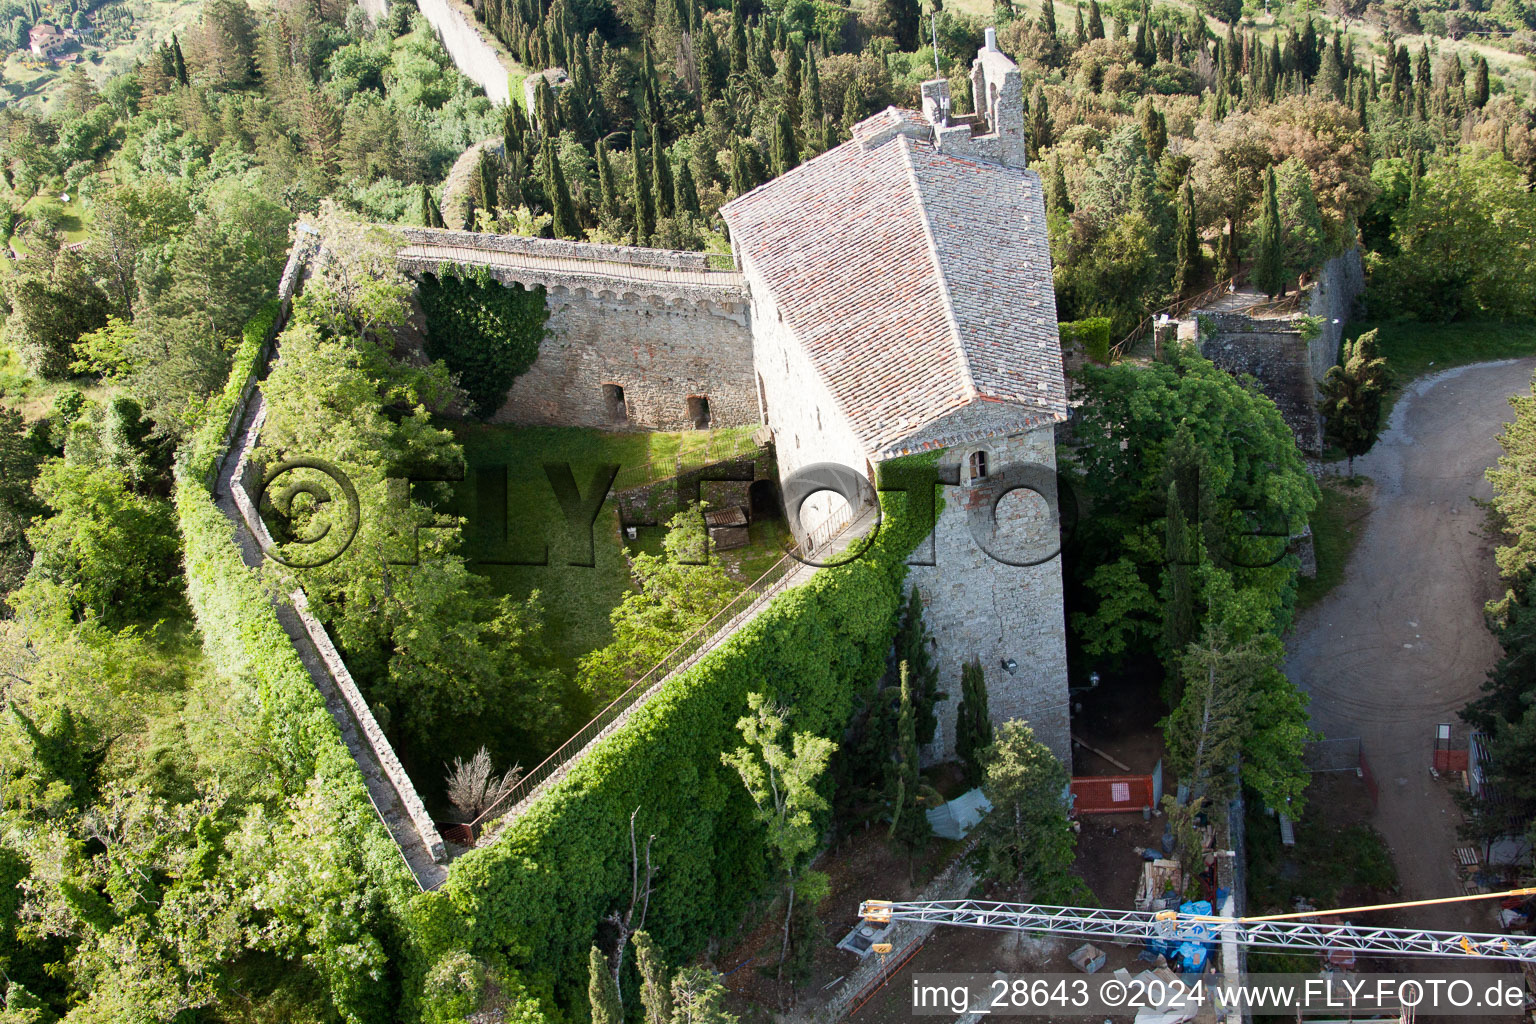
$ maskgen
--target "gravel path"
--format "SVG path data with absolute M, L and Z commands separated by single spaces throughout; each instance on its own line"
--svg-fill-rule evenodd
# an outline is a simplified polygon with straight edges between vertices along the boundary
M 1502 591 L 1492 557 L 1492 544 L 1483 536 L 1484 514 L 1470 499 L 1492 495 L 1484 474 L 1500 453 L 1495 437 L 1512 415 L 1507 397 L 1530 391 L 1535 359 L 1480 364 L 1446 371 L 1415 382 L 1395 405 L 1388 429 L 1368 457 L 1356 460 L 1356 470 L 1376 482 L 1371 509 L 1341 585 L 1299 617 L 1288 643 L 1287 675 L 1312 696 L 1313 726 L 1329 737 L 1359 736 L 1381 789 L 1374 823 L 1393 851 L 1406 900 L 1459 894 L 1453 859 L 1459 818 L 1449 783 L 1433 781 L 1428 772 L 1436 724 L 1450 723 L 1463 746 L 1466 732 L 1455 713 L 1477 692 L 1500 649 L 1483 622 L 1483 603 Z M 1430 928 L 1494 930 L 1487 903 L 1416 909 L 1412 923 Z

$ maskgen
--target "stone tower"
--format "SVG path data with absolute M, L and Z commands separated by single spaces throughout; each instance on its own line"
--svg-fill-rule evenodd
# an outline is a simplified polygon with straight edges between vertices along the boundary
M 940 725 L 932 756 L 953 753 L 961 664 L 975 658 L 985 671 L 993 720 L 1027 719 L 1060 759 L 1071 758 L 1055 473 L 1054 430 L 1067 411 L 1041 181 L 1026 165 L 1022 78 L 989 29 L 972 69 L 979 114 L 952 115 L 946 81 L 923 83 L 921 112 L 890 108 L 854 126 L 852 139 L 723 207 L 750 301 L 756 391 L 763 421 L 772 431 L 783 476 L 825 462 L 872 481 L 881 461 L 934 450 L 948 479 L 933 537 L 913 555 L 911 584 L 921 588 L 947 702 L 939 705 Z M 854 514 L 839 498 L 805 516 Z

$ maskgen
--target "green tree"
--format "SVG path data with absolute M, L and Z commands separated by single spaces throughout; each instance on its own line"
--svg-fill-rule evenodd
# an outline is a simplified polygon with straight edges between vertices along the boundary
M 906 665 L 912 681 L 912 693 L 917 743 L 923 746 L 933 741 L 938 722 L 936 703 L 947 699 L 948 695 L 938 690 L 938 667 L 932 656 L 932 639 L 926 628 L 922 595 L 914 585 L 909 591 L 901 626 L 898 632 L 895 645 L 898 662 Z
M 786 904 L 780 958 L 780 977 L 790 946 L 796 894 L 804 879 L 811 854 L 818 844 L 819 831 L 815 817 L 828 808 L 817 787 L 837 744 L 804 731 L 790 735 L 784 711 L 773 706 L 763 694 L 748 694 L 748 714 L 737 721 L 746 745 L 721 754 L 721 762 L 737 771 L 756 807 L 756 818 L 765 830 L 765 841 L 777 874 L 781 877 Z
M 671 217 L 675 210 L 674 205 L 675 191 L 671 159 L 661 141 L 659 133 L 654 133 L 652 141 L 651 160 L 654 188 L 654 205 L 658 219 Z
M 1096 0 L 1089 0 L 1088 15 L 1088 39 L 1105 39 L 1105 29 L 1101 11 Z
M 782 175 L 799 164 L 799 154 L 794 132 L 793 122 L 787 109 L 781 107 L 777 116 L 772 149 L 773 168 L 775 175 Z
M 1266 171 L 1257 232 L 1253 272 L 1254 283 L 1272 298 L 1286 292 L 1286 272 L 1284 246 L 1284 228 L 1279 209 L 1275 171 L 1272 164 Z
M 623 1024 L 624 1016 L 618 989 L 608 968 L 608 961 L 594 944 L 589 951 L 589 982 L 588 993 L 592 1024 Z
M 704 503 L 696 503 L 676 514 L 669 522 L 661 556 L 639 552 L 631 558 L 631 570 L 637 585 L 610 614 L 613 638 L 607 646 L 582 657 L 577 670 L 577 684 L 603 705 L 615 698 L 666 656 L 679 642 L 703 626 L 727 603 L 736 589 L 720 564 L 707 558 L 708 542 L 703 519 Z
M 904 661 L 900 666 L 900 700 L 896 724 L 895 760 L 890 764 L 887 788 L 891 819 L 888 835 L 906 854 L 910 882 L 917 853 L 925 848 L 933 833 L 924 810 L 940 802 L 932 789 L 923 782 L 920 769 L 920 754 L 916 730 L 916 712 L 908 666 Z
M 880 0 L 879 13 L 879 23 L 881 31 L 895 38 L 898 49 L 909 52 L 917 49 L 919 26 L 921 14 L 917 0 Z
M 1176 274 L 1173 291 L 1175 295 L 1183 295 L 1185 291 L 1202 280 L 1204 268 L 1204 258 L 1192 186 L 1187 180 L 1180 193 L 1177 233 Z
M 690 966 L 679 970 L 672 979 L 672 1001 L 675 1008 L 671 1024 L 737 1024 L 738 1017 L 724 1010 L 726 990 L 716 973 L 704 967 Z
M 1487 60 L 1480 55 L 1476 55 L 1472 87 L 1469 98 L 1472 105 L 1478 109 L 1482 109 L 1487 103 L 1490 96 L 1489 69 Z
M 1068 820 L 1064 801 L 1069 779 L 1065 768 L 1022 720 L 1002 723 L 990 752 L 982 789 L 994 809 L 977 825 L 978 845 L 976 853 L 980 873 L 987 879 L 1003 883 L 1022 882 L 1028 900 L 1049 904 L 1081 905 L 1092 899 L 1082 880 L 1072 873 L 1076 839 Z
M 28 530 L 28 541 L 35 553 L 33 568 L 27 584 L 14 596 L 17 602 L 46 597 L 46 591 L 53 587 L 76 618 L 89 614 L 106 625 L 119 628 L 156 613 L 173 595 L 178 554 L 174 521 L 166 503 L 133 494 L 120 470 L 56 461 L 44 468 L 35 486 L 38 497 L 53 513 Z
M 1145 368 L 1083 366 L 1079 376 L 1086 402 L 1081 408 L 1081 434 L 1074 423 L 1079 490 L 1098 512 L 1080 524 L 1073 546 L 1084 554 L 1078 570 L 1090 610 L 1073 614 L 1070 622 L 1092 656 L 1178 655 L 1164 648 L 1164 601 L 1172 586 L 1166 557 L 1169 452 L 1182 434 L 1199 454 L 1200 522 L 1216 552 L 1206 550 L 1191 571 L 1196 609 L 1202 609 L 1201 624 L 1213 617 L 1239 643 L 1260 632 L 1280 632 L 1289 624 L 1295 585 L 1295 562 L 1284 555 L 1283 541 L 1261 533 L 1299 533 L 1319 498 L 1316 484 L 1304 467 L 1292 434 L 1271 401 L 1250 391 L 1185 345 L 1169 348 L 1166 359 Z
M 670 1024 L 673 1017 L 673 1002 L 666 962 L 646 931 L 638 930 L 630 937 L 635 950 L 636 963 L 641 979 L 640 999 L 645 1011 L 646 1024 Z
M 1385 359 L 1377 356 L 1377 331 L 1364 332 L 1356 340 L 1343 342 L 1341 362 L 1330 369 L 1320 387 L 1324 397 L 1320 410 L 1324 416 L 1326 437 L 1346 453 L 1349 474 L 1353 476 L 1352 459 L 1369 451 L 1379 434 L 1382 404 L 1389 378 Z
M 983 784 L 986 774 L 985 756 L 993 741 L 993 729 L 990 717 L 988 694 L 984 672 L 978 658 L 962 665 L 961 675 L 962 695 L 958 711 L 956 730 L 956 752 L 961 760 L 966 784 L 973 787 Z
M 553 228 L 555 236 L 562 239 L 581 240 L 583 236 L 562 166 L 552 140 L 547 138 L 544 142 L 545 157 L 548 174 L 546 191 L 553 217 Z
M 538 354 L 548 316 L 542 288 L 526 289 L 518 285 L 503 285 L 482 271 L 471 276 L 448 275 L 423 278 L 417 293 L 427 324 L 426 348 L 429 355 L 446 363 L 468 395 L 472 413 L 487 419 L 501 407 L 514 380 L 532 365 Z
M 633 149 L 633 172 L 631 182 L 631 203 L 635 228 L 635 244 L 641 246 L 648 244 L 656 229 L 656 214 L 655 199 L 643 149 L 637 144 Z
M 699 200 L 689 161 L 684 159 L 679 161 L 675 177 L 675 196 L 674 205 L 676 210 L 697 217 L 701 215 Z

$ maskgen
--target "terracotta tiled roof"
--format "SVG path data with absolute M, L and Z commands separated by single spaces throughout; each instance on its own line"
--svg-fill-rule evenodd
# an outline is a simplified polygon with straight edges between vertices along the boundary
M 935 150 L 922 114 L 891 108 L 854 127 L 854 139 L 731 202 L 723 210 L 752 288 L 766 287 L 785 322 L 799 338 L 869 454 L 879 457 L 909 447 L 900 443 L 943 417 L 977 401 L 1014 405 L 1016 415 L 986 417 L 997 424 L 1064 420 L 1066 404 L 1041 182 L 1032 171 L 962 158 Z

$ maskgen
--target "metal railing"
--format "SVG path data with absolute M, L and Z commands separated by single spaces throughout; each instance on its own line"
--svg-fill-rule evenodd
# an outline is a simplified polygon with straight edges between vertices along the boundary
M 1110 349 L 1111 359 L 1122 359 L 1133 345 L 1142 338 L 1155 323 L 1159 316 L 1166 315 L 1171 319 L 1181 316 L 1192 309 L 1196 309 L 1235 288 L 1245 273 L 1241 271 L 1190 298 L 1176 301 L 1153 311 L 1140 321 L 1134 329 Z
M 737 627 L 794 581 L 801 569 L 812 570 L 802 559 L 813 557 L 854 524 L 869 517 L 849 517 L 821 543 L 796 546 L 756 580 L 724 604 L 709 620 L 677 645 L 598 714 L 520 780 L 513 789 L 466 826 L 477 842 L 489 822 L 514 817 L 519 806 L 532 799 L 540 788 L 575 762 L 586 748 L 618 727 L 630 712 L 646 701 L 672 674 L 688 667 L 714 647 L 714 637 L 732 634 Z
M 684 269 L 555 255 L 535 255 L 454 244 L 432 244 L 412 243 L 398 250 L 400 260 L 495 267 L 568 276 L 578 276 L 624 283 L 697 286 L 739 291 L 743 285 L 743 275 L 735 270 Z

